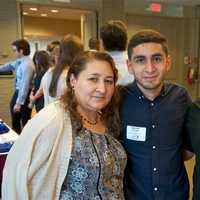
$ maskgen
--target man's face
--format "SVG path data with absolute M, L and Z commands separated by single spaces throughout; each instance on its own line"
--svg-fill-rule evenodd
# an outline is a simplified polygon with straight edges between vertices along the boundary
M 161 45 L 157 43 L 144 43 L 139 45 L 132 49 L 132 55 L 131 59 L 127 63 L 129 72 L 135 76 L 135 79 L 137 84 L 139 88 L 145 91 L 156 91 L 162 88 L 163 82 L 165 78 L 166 73 L 169 71 L 171 65 L 171 61 L 169 56 L 166 55 Z
M 12 47 L 12 51 L 13 51 L 16 57 L 17 58 L 21 58 L 23 55 L 23 50 L 22 49 L 18 50 L 16 46 L 13 45 Z

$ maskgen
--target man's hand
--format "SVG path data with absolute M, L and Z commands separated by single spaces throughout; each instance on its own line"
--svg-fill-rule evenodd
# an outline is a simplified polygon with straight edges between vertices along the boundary
M 21 110 L 21 105 L 19 104 L 15 104 L 14 109 L 13 107 L 14 112 L 20 112 Z

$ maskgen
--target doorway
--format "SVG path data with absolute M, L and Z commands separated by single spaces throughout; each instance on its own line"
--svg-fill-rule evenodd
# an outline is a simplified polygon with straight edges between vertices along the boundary
M 22 22 L 22 33 L 25 39 L 26 39 L 30 42 L 31 50 L 31 57 L 36 50 L 46 50 L 48 44 L 53 41 L 60 40 L 64 35 L 69 34 L 74 34 L 80 37 L 84 44 L 85 49 L 88 50 L 88 41 L 90 37 L 97 37 L 97 32 L 98 28 L 96 23 L 97 21 L 96 16 L 97 18 L 96 12 L 88 10 L 72 9 L 60 7 L 45 6 L 41 5 L 33 4 L 21 4 Z

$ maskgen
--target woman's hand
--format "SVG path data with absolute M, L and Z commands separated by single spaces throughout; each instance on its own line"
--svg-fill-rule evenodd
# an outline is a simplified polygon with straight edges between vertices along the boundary
M 36 98 L 33 92 L 33 90 L 32 90 L 29 97 L 30 101 L 31 102 L 35 102 L 36 100 Z

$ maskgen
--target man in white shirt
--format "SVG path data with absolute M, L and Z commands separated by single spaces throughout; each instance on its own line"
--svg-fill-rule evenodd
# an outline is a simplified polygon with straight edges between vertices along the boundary
M 133 75 L 129 74 L 126 62 L 128 58 L 127 55 L 126 50 L 128 37 L 127 34 L 127 30 L 126 26 L 122 21 L 116 20 L 112 20 L 107 23 L 101 27 L 100 34 L 103 44 L 104 49 L 111 55 L 115 62 L 116 66 L 118 70 L 118 76 L 119 76 L 117 84 L 120 85 L 126 85 L 132 82 L 133 82 L 134 78 Z

